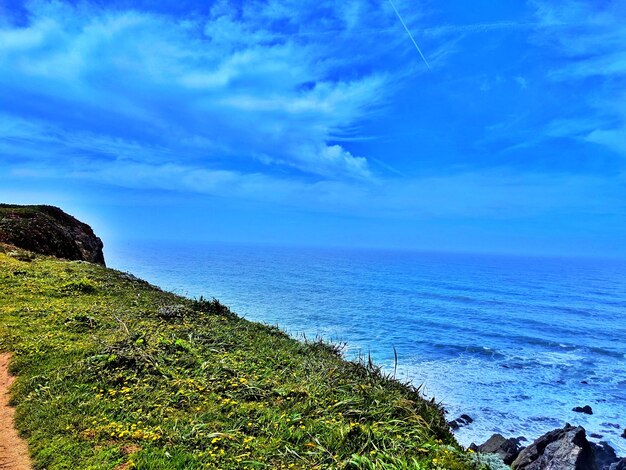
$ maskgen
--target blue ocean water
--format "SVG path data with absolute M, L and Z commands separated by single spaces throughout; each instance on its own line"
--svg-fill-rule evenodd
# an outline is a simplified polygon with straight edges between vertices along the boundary
M 583 425 L 589 433 L 599 434 L 626 457 L 626 439 L 619 437 L 626 426 L 626 261 L 515 257 L 405 252 L 155 243 L 127 243 L 107 251 L 108 266 L 129 271 L 163 288 L 188 296 L 216 297 L 246 318 L 279 326 L 293 335 L 317 336 L 348 343 L 347 357 L 370 353 L 374 361 L 393 371 L 395 347 L 399 357 L 397 377 L 423 386 L 426 393 L 444 404 L 451 420 L 466 412 L 476 421 L 457 432 L 457 438 L 465 445 L 486 440 L 493 432 L 532 439 L 567 422 Z M 591 416 L 573 412 L 571 408 L 589 404 L 595 411 Z

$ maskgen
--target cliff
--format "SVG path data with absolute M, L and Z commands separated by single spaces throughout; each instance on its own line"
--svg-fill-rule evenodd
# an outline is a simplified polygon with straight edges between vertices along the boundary
M 90 226 L 80 221 L 56 207 L 44 205 L 27 206 L 0 204 L 0 241 L 17 247 L 37 253 L 70 260 L 80 260 L 105 265 L 103 250 L 103 244 L 100 238 L 96 236 Z

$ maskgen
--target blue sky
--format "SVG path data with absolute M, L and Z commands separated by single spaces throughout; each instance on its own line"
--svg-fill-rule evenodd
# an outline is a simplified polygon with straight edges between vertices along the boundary
M 7 202 L 56 204 L 91 223 L 110 246 L 125 239 L 161 239 L 362 246 L 438 250 L 626 256 L 626 3 L 617 1 L 435 2 L 393 1 L 431 67 L 426 66 L 387 0 L 160 1 L 52 1 L 4 0 L 0 7 L 0 199 Z

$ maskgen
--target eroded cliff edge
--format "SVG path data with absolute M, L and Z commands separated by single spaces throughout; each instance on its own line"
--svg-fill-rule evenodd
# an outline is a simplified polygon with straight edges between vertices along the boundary
M 56 207 L 45 205 L 18 205 L 0 204 L 0 241 L 17 247 L 37 253 L 72 260 L 80 260 L 105 265 L 102 240 L 95 235 L 91 227 Z

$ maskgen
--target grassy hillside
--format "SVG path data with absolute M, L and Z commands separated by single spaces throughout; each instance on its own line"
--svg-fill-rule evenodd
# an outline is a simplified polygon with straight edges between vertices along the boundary
M 18 375 L 14 393 L 19 429 L 27 438 L 38 469 L 149 469 L 252 468 L 285 469 L 343 468 L 459 469 L 478 468 L 472 455 L 456 445 L 439 407 L 421 398 L 417 391 L 384 377 L 375 367 L 343 361 L 333 347 L 316 342 L 306 344 L 293 340 L 279 330 L 241 319 L 216 301 L 186 299 L 160 290 L 131 276 L 93 264 L 65 261 L 34 255 L 0 243 L 0 350 L 14 352 L 12 371 Z

